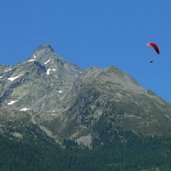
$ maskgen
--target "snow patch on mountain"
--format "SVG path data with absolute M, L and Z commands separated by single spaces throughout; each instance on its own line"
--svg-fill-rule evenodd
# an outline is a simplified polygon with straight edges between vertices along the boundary
M 51 60 L 50 58 L 49 60 L 48 60 L 44 63 L 45 65 L 49 63 Z
M 32 62 L 36 60 L 37 59 L 32 59 L 28 60 L 28 62 Z
M 13 70 L 10 68 L 5 70 L 3 71 L 6 72 Z
M 13 81 L 22 76 L 24 74 L 20 74 L 20 75 L 13 77 L 9 77 L 8 80 Z
M 17 102 L 19 100 L 13 100 L 8 103 L 6 104 L 11 105 Z
M 56 69 L 48 69 L 46 73 L 48 75 L 50 75 L 51 70 L 52 71 L 56 71 Z
M 64 92 L 61 90 L 58 91 L 60 95 L 61 94 Z
M 27 111 L 32 109 L 30 108 L 25 108 L 27 107 L 20 109 L 20 111 Z
M 33 54 L 33 58 L 36 58 L 38 56 L 34 55 Z

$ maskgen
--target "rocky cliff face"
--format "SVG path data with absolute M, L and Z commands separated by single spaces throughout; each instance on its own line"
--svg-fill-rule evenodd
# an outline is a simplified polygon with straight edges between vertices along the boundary
M 171 105 L 166 102 L 151 91 L 143 88 L 132 78 L 125 73 L 115 67 L 104 68 L 104 69 L 93 67 L 83 71 L 76 66 L 71 64 L 55 53 L 51 46 L 45 45 L 38 48 L 26 61 L 19 63 L 14 66 L 0 66 L 0 88 L 1 126 L 8 121 L 4 119 L 4 110 L 7 116 L 13 113 L 12 120 L 18 117 L 22 119 L 25 115 L 29 117 L 28 122 L 39 128 L 56 141 L 61 142 L 67 138 L 71 139 L 91 148 L 94 141 L 98 139 L 102 144 L 105 138 L 101 135 L 104 128 L 107 132 L 114 132 L 121 136 L 119 131 L 129 131 L 136 135 L 151 136 L 163 136 L 170 137 L 171 121 Z M 22 133 L 18 131 L 16 136 L 22 137 Z M 122 135 L 122 140 L 125 138 Z M 108 138 L 113 139 L 112 136 Z

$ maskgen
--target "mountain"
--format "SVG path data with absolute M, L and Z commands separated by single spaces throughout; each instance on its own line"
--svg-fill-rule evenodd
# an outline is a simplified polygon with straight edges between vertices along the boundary
M 92 67 L 86 70 L 82 70 L 77 66 L 66 61 L 60 56 L 56 54 L 50 45 L 42 45 L 34 51 L 32 55 L 25 61 L 12 66 L 8 66 L 0 65 L 0 135 L 4 146 L 14 144 L 22 147 L 25 153 L 27 148 L 23 147 L 23 143 L 32 150 L 33 155 L 36 148 L 48 157 L 46 159 L 40 158 L 40 163 L 52 161 L 57 157 L 61 162 L 64 159 L 60 156 L 67 157 L 68 167 L 73 167 L 73 170 L 77 170 L 78 163 L 87 162 L 87 167 L 91 162 L 91 170 L 94 166 L 96 170 L 116 170 L 120 167 L 120 170 L 141 170 L 145 168 L 162 169 L 171 168 L 168 163 L 171 159 L 171 152 L 170 148 L 171 142 L 171 105 L 151 91 L 144 88 L 134 79 L 119 69 L 113 66 L 106 68 L 102 68 Z M 55 152 L 53 157 L 43 149 L 46 145 L 50 152 L 57 150 L 60 154 L 58 157 Z M 93 158 L 97 157 L 95 161 L 104 165 L 98 165 L 89 161 L 88 156 Z M 70 160 L 78 160 L 77 164 L 69 165 Z M 61 165 L 61 170 L 65 170 L 63 165 Z M 29 147 L 30 142 L 34 148 Z M 79 160 L 77 154 L 81 155 Z M 135 156 L 130 159 L 131 154 Z M 56 168 L 55 163 L 52 167 Z M 38 170 L 41 166 L 37 165 Z

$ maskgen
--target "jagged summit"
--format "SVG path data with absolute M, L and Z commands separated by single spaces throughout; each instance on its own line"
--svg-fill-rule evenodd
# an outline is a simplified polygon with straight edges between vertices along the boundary
M 50 44 L 47 44 L 39 46 L 36 50 L 37 51 L 43 50 L 50 51 L 54 52 L 54 50 Z

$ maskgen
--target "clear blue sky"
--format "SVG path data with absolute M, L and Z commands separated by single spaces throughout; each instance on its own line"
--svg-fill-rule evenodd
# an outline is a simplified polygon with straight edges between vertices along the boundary
M 171 83 L 171 9 L 171 0 L 87 0 L 83 1 L 79 0 L 0 0 L 0 63 L 8 65 L 23 61 L 39 46 L 43 44 L 51 44 L 56 52 L 72 63 L 79 65 L 83 70 L 91 66 L 105 67 L 113 65 L 121 69 L 125 72 L 134 77 L 144 87 L 152 90 L 171 103 L 171 95 L 170 91 Z M 158 57 L 152 48 L 147 47 L 146 44 L 149 41 L 154 41 L 159 45 L 161 53 Z M 148 63 L 152 59 L 156 59 L 153 64 Z

